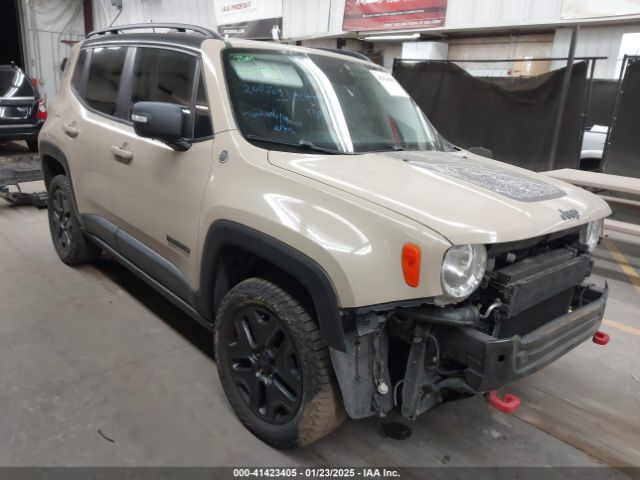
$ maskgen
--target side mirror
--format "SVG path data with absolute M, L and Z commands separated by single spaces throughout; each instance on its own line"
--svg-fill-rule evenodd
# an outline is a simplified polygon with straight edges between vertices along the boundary
M 488 158 L 493 159 L 494 157 L 492 150 L 488 149 L 484 147 L 471 147 L 466 150 L 474 154 Z
M 185 116 L 182 106 L 176 104 L 161 102 L 136 102 L 132 108 L 131 119 L 135 133 L 141 137 L 159 140 L 165 143 L 176 151 L 186 151 L 192 146 L 183 136 Z

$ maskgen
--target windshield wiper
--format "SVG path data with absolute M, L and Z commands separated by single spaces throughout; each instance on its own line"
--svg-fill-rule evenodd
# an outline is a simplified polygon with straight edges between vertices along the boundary
M 378 152 L 397 151 L 405 151 L 404 147 L 400 145 L 395 144 L 393 145 L 384 146 L 380 149 L 374 151 Z
M 318 146 L 312 142 L 307 140 L 302 139 L 297 142 L 290 142 L 283 140 L 260 136 L 259 135 L 247 134 L 245 138 L 256 141 L 275 144 L 278 144 L 310 151 L 317 151 L 336 155 L 337 154 L 342 154 L 342 152 L 336 150 Z

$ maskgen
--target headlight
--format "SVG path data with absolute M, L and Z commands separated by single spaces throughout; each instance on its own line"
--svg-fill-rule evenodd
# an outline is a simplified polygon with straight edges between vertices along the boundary
M 579 238 L 580 243 L 588 248 L 589 252 L 592 252 L 597 246 L 603 231 L 603 219 L 586 224 L 580 231 Z
M 444 259 L 442 267 L 442 285 L 445 293 L 450 297 L 457 299 L 462 299 L 469 296 L 479 286 L 485 272 L 487 257 L 486 248 L 482 245 L 460 245 L 451 247 L 446 253 Z

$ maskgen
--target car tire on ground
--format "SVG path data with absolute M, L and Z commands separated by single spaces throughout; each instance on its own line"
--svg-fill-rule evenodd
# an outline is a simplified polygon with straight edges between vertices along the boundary
M 101 249 L 89 240 L 82 231 L 79 221 L 79 216 L 75 204 L 70 182 L 66 175 L 57 175 L 51 182 L 48 191 L 48 214 L 50 230 L 55 250 L 62 261 L 69 265 L 76 265 L 90 262 L 94 260 L 100 255 Z
M 244 425 L 260 439 L 278 448 L 288 448 L 307 445 L 328 434 L 340 425 L 346 417 L 342 400 L 331 367 L 328 348 L 322 340 L 318 326 L 307 309 L 285 290 L 267 279 L 251 278 L 241 282 L 228 292 L 218 310 L 215 331 L 215 350 L 217 366 L 224 390 L 235 412 Z

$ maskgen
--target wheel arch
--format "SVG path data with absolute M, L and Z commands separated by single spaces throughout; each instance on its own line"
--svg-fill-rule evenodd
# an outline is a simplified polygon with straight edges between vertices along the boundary
M 46 140 L 41 140 L 39 144 L 39 151 L 46 191 L 48 191 L 52 179 L 57 175 L 64 174 L 68 177 L 70 182 L 72 182 L 67 159 L 65 155 L 57 146 Z M 72 192 L 73 190 L 73 183 L 72 185 Z
M 217 309 L 223 297 L 234 285 L 258 272 L 264 272 L 264 266 L 274 267 L 268 271 L 286 282 L 294 289 L 302 287 L 298 292 L 314 311 L 324 342 L 329 346 L 341 351 L 346 351 L 346 343 L 339 302 L 335 289 L 326 271 L 311 258 L 281 241 L 255 229 L 227 220 L 218 220 L 209 228 L 203 247 L 200 274 L 200 287 L 196 301 L 198 310 L 207 318 L 214 320 Z

